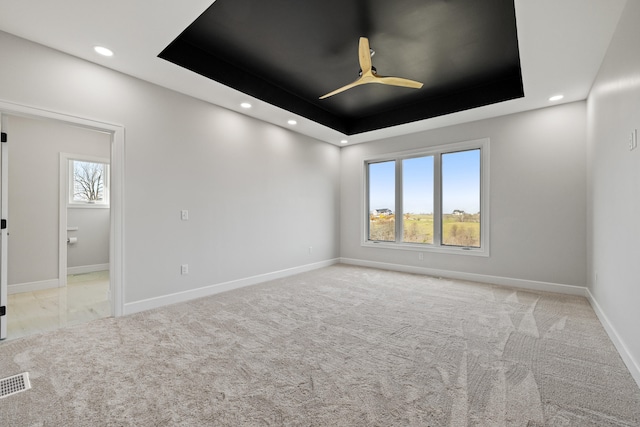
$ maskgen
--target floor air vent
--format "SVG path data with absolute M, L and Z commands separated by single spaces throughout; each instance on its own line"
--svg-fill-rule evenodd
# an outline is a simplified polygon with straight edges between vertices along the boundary
M 29 380 L 28 372 L 16 375 L 0 380 L 0 399 L 30 389 L 31 387 Z

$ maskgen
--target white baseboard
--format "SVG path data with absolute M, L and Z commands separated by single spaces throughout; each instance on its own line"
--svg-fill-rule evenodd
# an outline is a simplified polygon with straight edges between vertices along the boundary
M 104 264 L 88 265 L 84 266 L 70 267 L 67 268 L 67 275 L 83 274 L 100 271 L 109 270 L 109 262 Z
M 15 284 L 8 285 L 7 290 L 8 295 L 15 294 L 26 292 L 31 292 L 59 287 L 59 281 L 57 278 L 48 280 Z
M 527 280 L 503 277 L 436 269 L 395 264 L 364 260 L 347 258 L 340 258 L 340 262 L 346 264 L 390 270 L 452 279 L 478 282 L 518 288 L 529 290 L 559 293 L 571 295 L 586 296 L 586 287 Z
M 630 372 L 632 376 L 640 388 L 640 364 L 634 358 L 624 343 L 593 295 L 591 293 L 589 289 L 586 289 L 587 298 L 604 328 Z
M 336 264 L 340 261 L 338 258 L 278 271 L 212 285 L 196 289 L 128 303 L 124 304 L 124 314 L 126 315 L 187 301 L 216 294 L 227 291 L 257 284 L 306 272 Z

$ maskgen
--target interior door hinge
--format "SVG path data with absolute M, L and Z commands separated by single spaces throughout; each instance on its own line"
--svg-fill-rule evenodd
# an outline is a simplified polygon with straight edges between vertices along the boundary
M 6 315 L 6 306 L 0 306 L 0 317 L 1 317 Z
M 1 132 L 1 142 L 6 143 L 7 141 L 7 133 L 3 132 Z
M 6 229 L 7 227 L 7 220 L 5 219 L 1 219 L 0 222 L 0 229 Z

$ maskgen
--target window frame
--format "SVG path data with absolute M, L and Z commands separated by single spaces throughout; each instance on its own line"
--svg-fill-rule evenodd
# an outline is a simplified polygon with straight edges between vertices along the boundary
M 66 203 L 68 208 L 110 209 L 110 159 L 99 157 L 86 155 L 66 154 L 67 170 L 67 176 L 66 178 L 68 191 Z M 104 177 L 103 178 L 104 185 L 103 189 L 105 202 L 93 203 L 74 200 L 75 187 L 74 172 L 74 162 L 99 163 L 105 165 Z
M 489 164 L 490 138 L 482 138 L 473 140 L 426 147 L 418 149 L 395 152 L 365 158 L 363 162 L 362 211 L 361 246 L 365 247 L 403 250 L 488 257 L 490 253 L 490 247 Z M 480 247 L 468 247 L 444 245 L 441 243 L 442 225 L 442 182 L 441 155 L 450 153 L 480 149 Z M 434 234 L 433 243 L 423 243 L 403 242 L 403 223 L 404 219 L 403 204 L 403 160 L 426 156 L 434 156 L 434 208 Z M 395 161 L 395 205 L 393 209 L 395 217 L 395 241 L 381 241 L 369 240 L 369 164 L 385 161 Z

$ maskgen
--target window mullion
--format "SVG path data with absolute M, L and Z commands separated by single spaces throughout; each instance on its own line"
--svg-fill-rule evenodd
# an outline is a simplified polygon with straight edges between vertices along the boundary
M 402 180 L 403 176 L 402 169 L 402 159 L 396 159 L 395 178 L 395 239 L 396 243 L 401 243 L 403 240 L 403 189 Z
M 364 229 L 364 241 L 366 242 L 370 240 L 371 233 L 370 214 L 371 205 L 370 204 L 370 170 L 369 163 L 365 163 L 365 190 L 364 188 L 365 196 L 365 201 L 364 199 L 365 207 L 364 212 L 365 216 L 364 221 L 365 226 Z
M 433 231 L 434 235 L 433 242 L 434 246 L 442 246 L 442 170 L 441 152 L 439 153 L 434 155 L 434 175 L 433 179 L 434 185 L 434 207 L 433 218 L 434 224 Z

